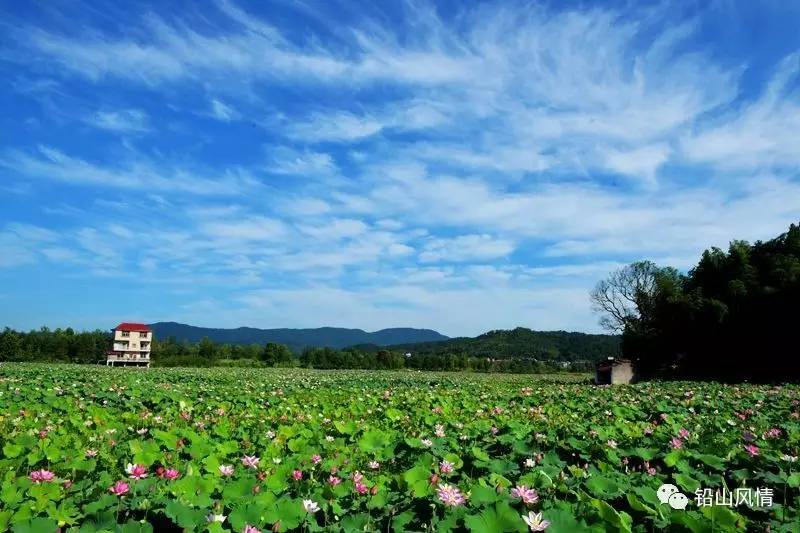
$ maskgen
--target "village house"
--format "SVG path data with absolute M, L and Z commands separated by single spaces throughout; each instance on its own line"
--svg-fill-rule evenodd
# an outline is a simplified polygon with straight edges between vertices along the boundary
M 113 329 L 113 345 L 111 350 L 107 351 L 106 366 L 113 366 L 121 365 L 126 366 L 150 366 L 150 355 L 153 338 L 153 334 L 149 326 L 139 323 L 129 323 L 123 322 Z
M 624 359 L 618 359 L 610 357 L 606 360 L 602 361 L 597 364 L 595 381 L 597 385 L 626 384 L 631 383 L 634 379 L 634 375 L 633 366 L 630 360 Z

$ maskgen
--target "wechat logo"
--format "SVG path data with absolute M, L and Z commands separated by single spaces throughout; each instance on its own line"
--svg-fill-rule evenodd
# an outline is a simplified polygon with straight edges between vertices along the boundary
M 688 504 L 688 497 L 680 492 L 676 486 L 671 484 L 663 484 L 657 491 L 657 497 L 662 504 L 669 504 L 673 509 L 680 510 L 685 509 Z

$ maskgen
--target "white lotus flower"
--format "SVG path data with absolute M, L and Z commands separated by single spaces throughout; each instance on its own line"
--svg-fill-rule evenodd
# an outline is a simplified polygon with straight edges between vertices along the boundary
M 548 520 L 543 520 L 542 513 L 535 513 L 532 511 L 526 516 L 522 514 L 522 518 L 529 527 L 531 531 L 536 532 L 540 532 L 546 530 L 550 523 Z
M 304 510 L 308 513 L 315 513 L 320 510 L 320 509 L 317 503 L 311 500 L 306 500 L 304 499 L 302 503 L 303 503 Z

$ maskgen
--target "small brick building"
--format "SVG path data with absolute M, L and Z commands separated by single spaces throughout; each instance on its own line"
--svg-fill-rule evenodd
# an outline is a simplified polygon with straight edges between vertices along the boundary
M 597 385 L 609 384 L 628 384 L 634 382 L 634 374 L 632 362 L 626 359 L 620 359 L 610 358 L 606 360 L 599 362 L 596 367 L 596 374 L 595 381 Z

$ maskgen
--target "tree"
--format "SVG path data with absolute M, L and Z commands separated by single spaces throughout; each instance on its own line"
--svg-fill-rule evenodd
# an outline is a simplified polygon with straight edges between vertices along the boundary
M 287 345 L 274 343 L 267 343 L 262 351 L 261 358 L 267 365 L 272 366 L 279 364 L 284 364 L 292 361 L 292 353 Z
M 601 326 L 612 332 L 621 333 L 639 323 L 648 321 L 652 314 L 656 299 L 660 276 L 666 275 L 673 276 L 674 268 L 666 271 L 650 261 L 639 261 L 619 269 L 610 274 L 608 278 L 599 282 L 590 295 L 594 310 L 602 314 L 600 321 Z
M 208 360 L 214 359 L 216 355 L 216 347 L 214 342 L 207 337 L 203 337 L 200 342 L 198 346 L 198 355 L 202 358 Z

